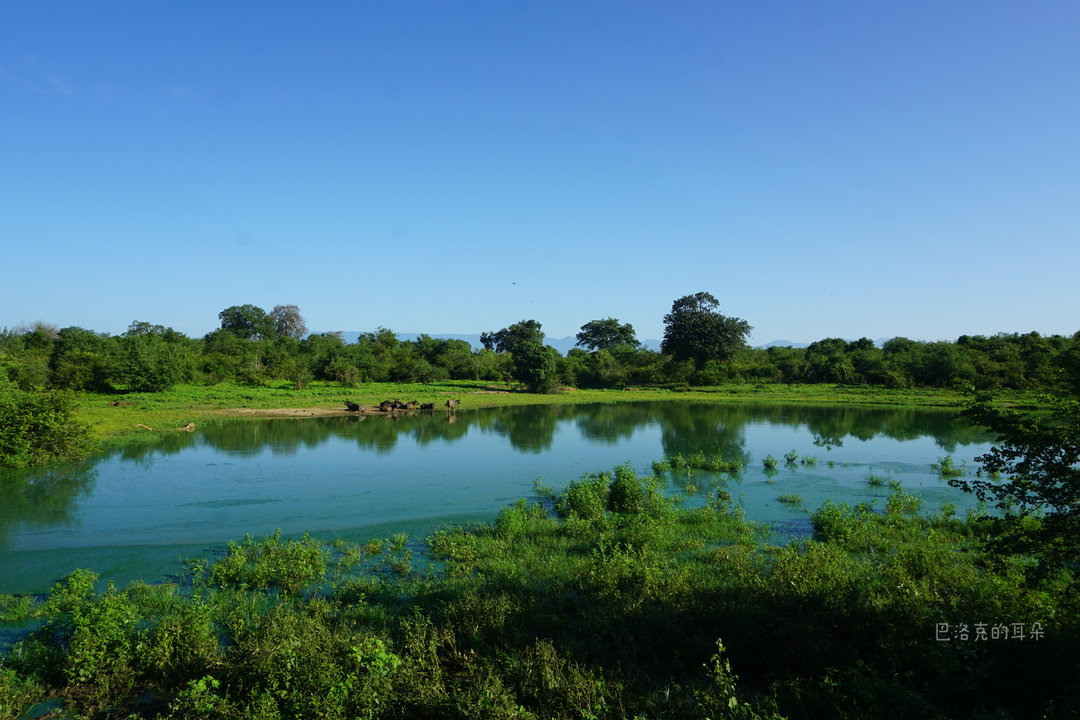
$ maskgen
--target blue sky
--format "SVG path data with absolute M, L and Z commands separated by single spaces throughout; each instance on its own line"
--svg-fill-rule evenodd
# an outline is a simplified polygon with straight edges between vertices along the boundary
M 439 2 L 392 3 L 9 2 L 0 13 L 0 328 L 38 320 L 117 333 L 138 319 L 201 335 L 217 326 L 217 312 L 233 304 L 297 304 L 313 330 L 392 328 L 400 332 L 475 333 L 535 317 L 550 336 L 572 335 L 588 320 L 611 316 L 634 325 L 640 338 L 658 338 L 674 298 L 704 290 L 718 297 L 722 312 L 749 320 L 755 342 L 867 336 L 953 339 L 961 334 L 1030 331 L 1071 334 L 1080 328 L 1080 4 L 1073 2 Z

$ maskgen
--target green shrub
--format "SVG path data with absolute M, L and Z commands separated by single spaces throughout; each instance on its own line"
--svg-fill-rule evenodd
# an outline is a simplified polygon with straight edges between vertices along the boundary
M 965 472 L 963 466 L 957 466 L 954 461 L 952 456 L 943 456 L 936 464 L 932 464 L 932 468 L 936 470 L 941 477 L 946 478 L 951 478 L 963 476 Z
M 767 470 L 775 470 L 778 465 L 778 460 L 770 454 L 763 459 L 763 467 Z
M 282 541 L 279 530 L 272 535 L 258 542 L 249 536 L 240 544 L 231 541 L 226 557 L 210 566 L 210 580 L 219 587 L 236 587 L 252 589 L 263 589 L 274 587 L 286 593 L 295 593 L 302 587 L 320 580 L 325 576 L 328 560 L 328 552 L 306 533 L 301 539 Z
M 607 473 L 587 475 L 578 481 L 572 481 L 567 487 L 557 505 L 560 516 L 588 520 L 592 520 L 602 517 L 607 507 L 610 477 Z
M 11 718 L 24 717 L 23 713 L 38 701 L 44 699 L 45 689 L 40 682 L 33 678 L 20 677 L 13 669 L 4 667 L 3 658 L 0 658 L 0 718 Z
M 77 459 L 90 450 L 89 428 L 73 418 L 70 397 L 59 393 L 48 392 L 36 393 L 8 389 L 0 392 L 0 466 L 23 467 Z
M 620 513 L 636 513 L 641 511 L 645 501 L 645 488 L 643 482 L 628 463 L 615 468 L 615 478 L 609 488 L 607 505 L 610 510 Z

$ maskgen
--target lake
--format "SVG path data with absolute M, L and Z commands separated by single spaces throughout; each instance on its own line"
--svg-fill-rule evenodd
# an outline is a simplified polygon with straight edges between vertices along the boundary
M 275 532 L 365 540 L 404 531 L 418 536 L 445 524 L 489 520 L 516 498 L 535 496 L 534 480 L 558 489 L 587 472 L 607 470 L 627 460 L 642 473 L 663 456 L 699 451 L 749 459 L 743 477 L 729 480 L 698 470 L 669 473 L 669 491 L 695 505 L 722 481 L 750 518 L 772 523 L 777 540 L 809 533 L 808 513 L 828 498 L 849 504 L 875 499 L 881 507 L 890 489 L 866 482 L 870 473 L 901 482 L 932 511 L 945 501 L 973 508 L 972 498 L 948 486 L 930 466 L 947 454 L 974 472 L 974 458 L 989 448 L 989 436 L 955 419 L 952 412 L 897 408 L 770 406 L 668 401 L 633 403 L 499 408 L 393 417 L 376 416 L 232 421 L 190 433 L 175 433 L 72 465 L 0 474 L 0 593 L 43 591 L 73 568 L 88 567 L 117 582 L 158 580 L 181 571 L 180 559 L 220 551 L 227 540 Z M 782 455 L 792 450 L 816 463 L 785 465 Z M 765 473 L 761 460 L 770 453 L 781 461 L 776 473 Z M 802 506 L 777 502 L 781 494 L 802 496 Z

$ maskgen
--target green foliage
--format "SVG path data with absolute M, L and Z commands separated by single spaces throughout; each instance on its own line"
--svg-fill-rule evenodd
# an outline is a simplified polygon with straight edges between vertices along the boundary
M 803 496 L 796 494 L 783 494 L 777 497 L 777 501 L 784 504 L 793 505 L 802 505 L 804 501 Z
M 155 333 L 129 335 L 122 340 L 124 358 L 122 378 L 129 389 L 138 392 L 161 392 L 189 378 L 190 368 L 189 357 L 178 342 L 171 342 L 163 335 Z
M 644 481 L 639 478 L 629 463 L 615 467 L 615 477 L 609 486 L 607 508 L 616 513 L 637 513 L 643 509 L 646 498 L 646 487 Z
M 786 464 L 793 465 L 797 462 L 798 458 L 798 454 L 794 449 L 783 455 Z
M 607 318 L 591 321 L 582 326 L 576 337 L 576 345 L 593 350 L 609 350 L 620 345 L 635 347 L 639 344 L 633 327 L 630 323 L 622 324 L 615 318 Z
M 513 378 L 523 384 L 529 392 L 538 393 L 547 393 L 553 390 L 557 382 L 557 354 L 552 347 L 542 345 L 534 341 L 529 340 L 518 343 L 515 347 L 513 354 Z
M 717 310 L 719 304 L 715 297 L 705 291 L 677 299 L 673 304 L 671 312 L 664 316 L 665 329 L 661 352 L 678 360 L 693 360 L 700 371 L 708 360 L 726 361 L 745 346 L 745 340 L 752 328 L 746 321 L 721 315 Z
M 6 667 L 2 657 L 0 657 L 0 718 L 19 718 L 36 703 L 44 699 L 45 695 L 45 689 L 41 682 L 33 677 L 22 677 L 13 669 Z
M 51 392 L 28 392 L 0 389 L 0 466 L 23 467 L 75 459 L 86 453 L 90 448 L 89 428 L 74 419 L 70 396 Z
M 780 462 L 775 457 L 770 454 L 763 458 L 763 467 L 767 470 L 775 470 Z
M 77 327 L 68 327 L 60 330 L 53 345 L 49 362 L 51 383 L 53 387 L 72 390 L 110 391 L 111 381 L 117 373 L 118 357 L 118 346 L 107 336 Z
M 262 308 L 249 304 L 235 306 L 230 306 L 219 313 L 220 326 L 222 330 L 229 331 L 238 338 L 246 340 L 272 338 L 275 334 L 275 319 L 270 317 Z
M 990 452 L 977 458 L 991 479 L 950 480 L 949 484 L 975 494 L 981 502 L 991 502 L 1002 512 L 1001 516 L 984 519 L 993 532 L 992 548 L 1004 555 L 1019 553 L 1033 556 L 1039 559 L 1039 572 L 1043 575 L 1055 572 L 1060 565 L 1080 563 L 1080 402 L 1074 398 L 1056 400 L 1053 411 L 1048 417 L 993 408 L 986 396 L 980 398 L 963 413 L 967 418 L 997 434 L 997 442 Z
M 218 587 L 236 587 L 256 589 L 276 588 L 285 593 L 296 593 L 303 587 L 321 580 L 326 575 L 328 555 L 319 543 L 305 534 L 302 538 L 294 540 L 282 540 L 280 530 L 258 542 L 248 535 L 242 543 L 230 543 L 226 557 L 209 566 L 209 580 Z
M 603 516 L 608 504 L 608 499 L 610 476 L 605 473 L 586 475 L 581 479 L 570 483 L 556 504 L 560 517 L 588 520 L 596 520 Z
M 957 466 L 952 456 L 947 455 L 938 459 L 938 463 L 932 464 L 932 468 L 943 478 L 951 478 L 963 476 L 965 471 L 962 466 Z
M 931 717 L 1065 717 L 1074 715 L 1080 690 L 1072 659 L 1080 648 L 1080 614 L 1072 571 L 1034 582 L 1024 574 L 1025 559 L 992 563 L 978 518 L 959 519 L 949 509 L 927 517 L 903 490 L 894 491 L 885 511 L 827 503 L 813 515 L 814 539 L 781 547 L 760 545 L 765 531 L 746 522 L 723 487 L 701 508 L 679 509 L 625 464 L 612 473 L 585 476 L 554 498 L 566 519 L 550 519 L 539 504 L 514 503 L 491 525 L 449 528 L 429 537 L 428 552 L 436 565 L 423 574 L 390 572 L 384 560 L 407 547 L 404 535 L 379 544 L 373 556 L 344 540 L 317 549 L 339 562 L 292 585 L 306 593 L 285 593 L 278 582 L 202 582 L 95 591 L 96 576 L 84 571 L 73 574 L 53 590 L 41 611 L 45 623 L 4 655 L 0 678 L 0 707 L 13 716 L 54 688 L 71 716 L 205 718 L 575 718 L 663 717 L 672 719 L 822 717 L 850 720 L 881 716 L 909 720 Z M 1038 641 L 940 642 L 934 638 L 940 623 L 1031 623 L 1040 621 L 1046 636 Z M 643 497 L 631 513 L 616 488 L 636 481 Z
M 486 332 L 481 334 L 481 342 L 485 349 L 494 351 L 498 353 L 507 353 L 514 354 L 519 346 L 525 343 L 543 345 L 544 336 L 541 323 L 535 320 L 524 320 L 494 332 Z

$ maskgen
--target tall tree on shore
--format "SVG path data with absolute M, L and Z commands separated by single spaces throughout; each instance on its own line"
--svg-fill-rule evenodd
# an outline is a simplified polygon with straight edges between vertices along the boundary
M 746 339 L 752 328 L 744 319 L 723 316 L 718 311 L 719 304 L 715 297 L 705 291 L 675 299 L 671 312 L 664 316 L 665 330 L 660 352 L 680 360 L 693 360 L 698 369 L 702 369 L 708 360 L 724 361 L 730 359 L 734 353 L 745 346 Z
M 592 350 L 609 350 L 613 347 L 620 345 L 627 345 L 635 347 L 639 344 L 633 327 L 630 323 L 623 324 L 613 317 L 604 319 L 591 321 L 580 327 L 580 331 L 576 336 L 577 345 Z
M 274 337 L 274 321 L 262 308 L 249 304 L 237 306 L 230 306 L 219 313 L 219 319 L 221 323 L 221 329 L 230 331 L 239 338 L 246 339 L 258 339 Z
M 307 332 L 306 324 L 297 305 L 277 305 L 271 310 L 269 317 L 274 323 L 274 331 L 277 338 L 288 337 L 299 340 L 303 339 Z
M 526 342 L 534 342 L 543 346 L 543 335 L 541 323 L 532 319 L 520 321 L 500 330 L 492 332 L 485 332 L 481 334 L 481 342 L 485 348 L 497 352 L 508 352 L 512 354 L 519 345 Z

